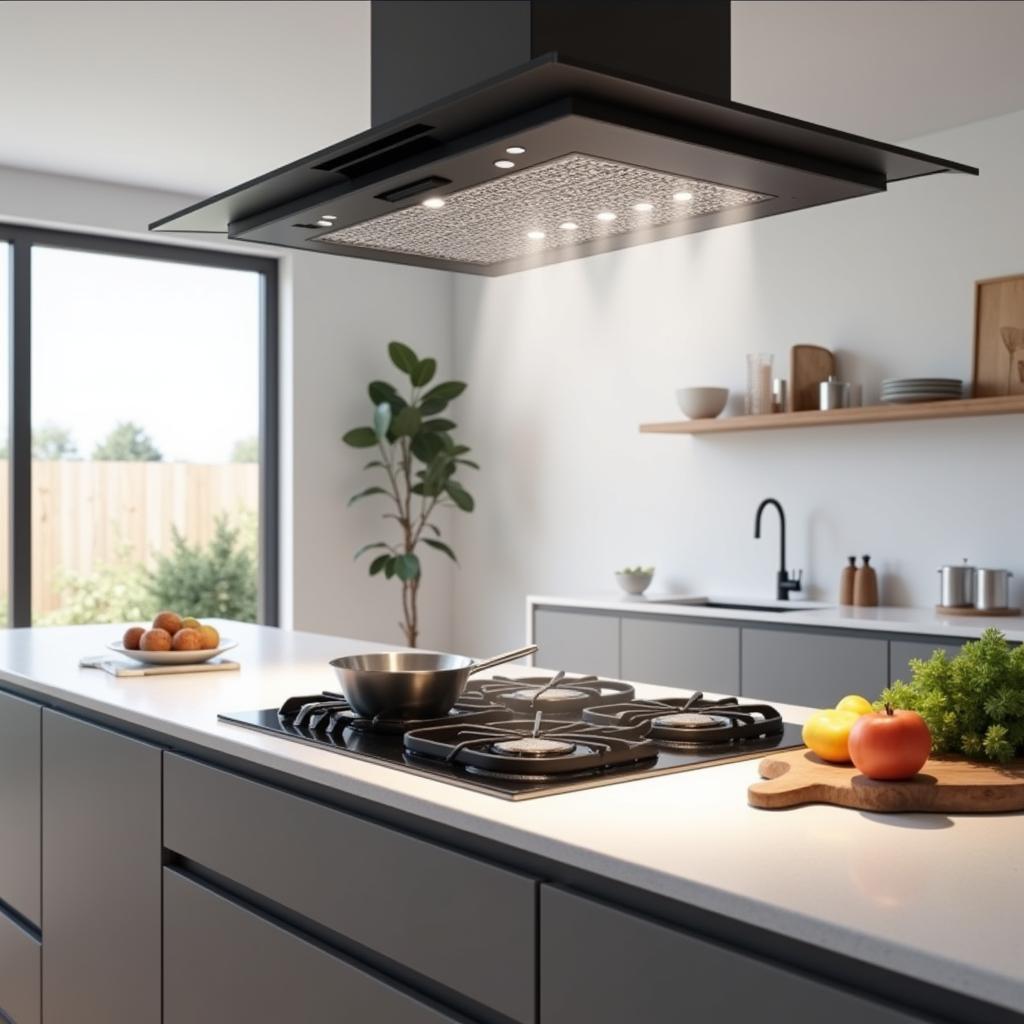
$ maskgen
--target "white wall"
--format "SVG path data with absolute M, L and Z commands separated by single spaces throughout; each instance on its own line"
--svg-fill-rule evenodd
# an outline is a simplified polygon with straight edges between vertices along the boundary
M 341 433 L 365 420 L 370 407 L 364 384 L 374 376 L 389 375 L 384 346 L 394 336 L 439 359 L 441 374 L 451 370 L 451 276 L 425 270 L 220 242 L 213 246 L 279 258 L 282 270 L 282 498 L 283 622 L 297 628 L 399 643 L 400 596 L 396 582 L 367 578 L 364 563 L 352 564 L 352 551 L 378 534 L 371 501 L 347 510 L 347 497 L 370 482 L 360 470 L 364 455 L 340 444 Z M 191 197 L 82 179 L 0 167 L 0 219 L 176 241 L 171 235 L 146 236 L 146 224 L 195 200 Z M 444 555 L 427 554 L 422 600 L 422 645 L 450 647 L 452 571 Z M 211 245 L 191 238 L 187 244 Z
M 789 516 L 790 566 L 804 567 L 812 598 L 833 598 L 845 555 L 869 553 L 882 572 L 882 601 L 929 606 L 936 599 L 936 565 L 961 558 L 1012 569 L 1024 577 L 1019 521 L 1024 494 L 1021 417 L 743 434 L 705 438 L 640 436 L 640 422 L 678 418 L 673 389 L 686 384 L 728 384 L 740 400 L 747 351 L 772 351 L 787 377 L 788 349 L 795 342 L 821 343 L 838 351 L 842 376 L 864 381 L 874 401 L 881 377 L 893 375 L 971 376 L 973 281 L 1024 270 L 1020 217 L 1020 183 L 1024 178 L 1024 116 L 1024 111 L 917 140 L 921 149 L 982 167 L 980 179 L 948 175 L 895 185 L 890 193 L 494 279 L 458 276 L 455 287 L 456 372 L 471 382 L 461 420 L 484 468 L 475 484 L 478 512 L 458 519 L 455 536 L 463 567 L 456 580 L 454 638 L 460 649 L 502 649 L 522 639 L 525 593 L 595 593 L 614 589 L 612 570 L 628 563 L 656 564 L 658 589 L 771 596 L 778 554 L 774 521 L 761 541 L 752 540 L 753 511 L 761 497 L 780 498 Z

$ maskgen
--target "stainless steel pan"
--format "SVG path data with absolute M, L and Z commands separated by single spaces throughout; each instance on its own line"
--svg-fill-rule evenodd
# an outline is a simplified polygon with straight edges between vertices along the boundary
M 330 662 L 336 673 L 342 692 L 354 711 L 366 717 L 405 718 L 431 718 L 443 716 L 452 708 L 462 693 L 471 674 L 535 653 L 538 645 L 531 645 L 478 662 L 464 656 L 422 652 L 392 652 L 355 655 L 337 658 Z

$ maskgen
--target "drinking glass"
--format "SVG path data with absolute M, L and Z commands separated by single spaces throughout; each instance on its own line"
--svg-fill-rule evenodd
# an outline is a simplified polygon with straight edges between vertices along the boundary
M 747 414 L 756 415 L 772 413 L 773 409 L 772 380 L 773 355 L 766 353 L 753 353 L 747 355 L 747 389 L 745 399 L 745 407 Z

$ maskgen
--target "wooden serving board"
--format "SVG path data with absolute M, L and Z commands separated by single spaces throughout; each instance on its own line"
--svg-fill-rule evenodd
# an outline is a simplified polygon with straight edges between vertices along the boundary
M 1020 608 L 986 609 L 980 609 L 972 607 L 936 605 L 936 610 L 945 615 L 972 617 L 983 617 L 1018 616 L 1022 613 Z
M 1005 765 L 973 762 L 957 757 L 932 757 L 920 773 L 907 781 L 881 782 L 867 779 L 852 765 L 837 765 L 826 763 L 806 748 L 771 755 L 760 762 L 759 773 L 765 781 L 752 784 L 747 791 L 750 806 L 767 809 L 781 809 L 809 803 L 827 803 L 866 811 L 885 812 L 989 813 L 1024 810 L 1024 760 L 1017 760 Z
M 820 346 L 799 344 L 791 347 L 790 362 L 789 411 L 793 412 L 819 409 L 819 384 L 835 374 L 836 370 L 835 356 L 830 350 Z

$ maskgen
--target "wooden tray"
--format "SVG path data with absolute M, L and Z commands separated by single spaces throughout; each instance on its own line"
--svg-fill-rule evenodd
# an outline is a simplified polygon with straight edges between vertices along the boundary
M 874 812 L 990 813 L 1024 810 L 1024 760 L 1017 760 L 1006 765 L 982 764 L 955 757 L 935 757 L 928 760 L 921 773 L 909 780 L 900 782 L 878 782 L 867 779 L 852 765 L 835 765 L 824 762 L 806 748 L 769 756 L 759 763 L 759 772 L 766 781 L 752 784 L 748 790 L 748 803 L 757 808 L 780 809 L 810 803 L 826 803 Z
M 793 412 L 819 409 L 819 384 L 836 373 L 836 363 L 834 355 L 830 350 L 820 346 L 799 344 L 791 347 L 790 362 L 789 411 Z
M 1020 608 L 989 609 L 985 610 L 972 607 L 962 607 L 937 605 L 936 610 L 941 613 L 947 615 L 971 617 L 973 616 L 980 617 L 990 616 L 994 617 L 1009 616 L 1018 616 L 1022 613 Z

